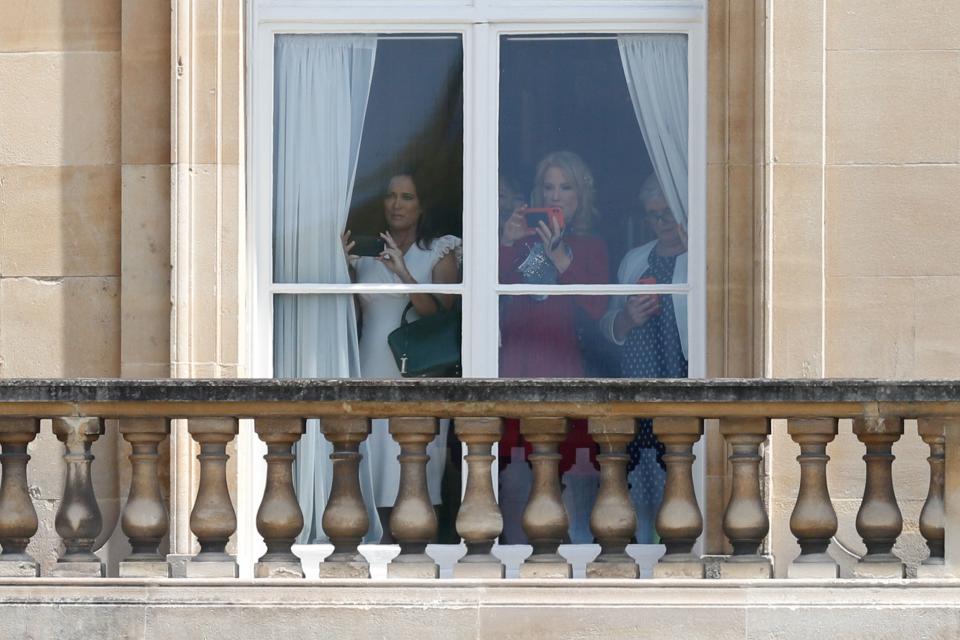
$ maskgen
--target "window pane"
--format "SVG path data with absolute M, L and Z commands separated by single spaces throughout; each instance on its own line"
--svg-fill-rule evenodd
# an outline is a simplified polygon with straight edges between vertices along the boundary
M 459 298 L 443 295 L 438 299 L 452 310 L 438 313 L 435 299 L 428 294 L 361 294 L 357 295 L 276 295 L 274 306 L 274 371 L 277 378 L 400 378 L 400 366 L 424 361 L 423 353 L 460 353 Z M 371 434 L 362 446 L 361 483 L 371 522 L 364 542 L 377 543 L 388 528 L 386 519 L 396 499 L 399 480 L 398 446 L 388 432 L 388 420 L 373 420 Z M 318 421 L 313 421 L 299 446 L 295 477 L 295 488 L 307 523 L 300 539 L 302 543 L 326 542 L 320 521 L 331 481 L 330 446 L 320 433 Z M 440 517 L 440 542 L 459 542 L 454 525 L 460 494 L 460 445 L 453 433 L 450 420 L 440 420 L 438 436 L 428 446 L 427 482 L 430 495 Z M 394 353 L 387 339 L 399 327 L 404 313 L 411 328 L 416 328 L 418 319 L 431 324 L 418 335 L 394 344 L 406 344 L 406 351 Z M 432 371 L 435 376 L 445 372 Z
M 358 254 L 376 254 L 381 233 L 388 232 L 402 251 L 417 241 L 423 247 L 436 237 L 462 237 L 462 48 L 459 36 L 278 35 L 275 50 L 274 195 L 274 282 L 347 283 L 351 279 L 343 255 L 340 235 L 349 229 Z M 394 273 L 388 281 L 405 281 Z
M 576 296 L 500 296 L 500 377 L 527 378 L 582 377 L 687 378 L 687 299 L 683 294 L 637 295 L 627 296 L 580 295 Z
M 506 36 L 501 39 L 499 162 L 500 276 L 501 283 L 556 284 L 633 284 L 642 278 L 650 255 L 686 256 L 688 99 L 687 94 L 686 36 L 670 34 L 612 36 Z M 685 256 L 682 267 L 665 282 L 686 282 Z M 524 205 L 536 211 L 516 211 Z
M 505 377 L 582 377 L 687 378 L 687 301 L 685 295 L 637 295 L 633 296 L 501 296 L 501 335 L 500 374 Z M 560 447 L 564 502 L 571 519 L 569 539 L 572 543 L 593 543 L 589 527 L 590 510 L 598 488 L 597 446 L 588 433 L 586 420 L 571 420 L 567 437 Z M 655 543 L 654 519 L 662 497 L 665 474 L 661 458 L 664 449 L 652 433 L 652 422 L 640 419 L 638 435 L 628 447 L 630 494 L 638 515 L 635 543 Z M 500 469 L 500 501 L 504 514 L 504 544 L 526 543 L 519 521 L 530 489 L 530 470 L 526 460 L 531 448 L 519 432 L 519 420 L 507 420 L 499 451 Z

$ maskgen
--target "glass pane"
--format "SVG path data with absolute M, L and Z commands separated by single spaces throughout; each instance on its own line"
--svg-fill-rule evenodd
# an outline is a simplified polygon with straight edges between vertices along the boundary
M 684 378 L 688 376 L 687 303 L 685 295 L 637 295 L 625 296 L 501 296 L 501 333 L 500 374 L 504 377 L 583 377 Z M 560 447 L 564 503 L 571 520 L 568 540 L 572 543 L 592 543 L 588 519 L 599 486 L 598 447 L 588 433 L 586 420 L 571 420 L 568 437 Z M 635 543 L 655 543 L 654 519 L 662 497 L 665 474 L 662 458 L 663 447 L 653 435 L 650 420 L 639 420 L 639 434 L 628 447 L 630 493 L 638 515 Z M 500 503 L 504 514 L 504 544 L 526 543 L 519 521 L 530 489 L 531 476 L 527 457 L 532 449 L 520 433 L 518 420 L 506 420 L 499 456 Z
M 686 36 L 677 34 L 638 35 L 504 36 L 501 41 L 499 160 L 500 278 L 501 283 L 556 284 L 633 284 L 642 278 L 652 256 L 680 256 L 681 267 L 664 282 L 686 282 L 687 156 L 688 105 L 687 92 Z
M 451 296 L 434 297 L 429 294 L 366 294 L 358 295 L 276 295 L 274 307 L 274 371 L 277 378 L 400 378 L 402 367 L 429 369 L 430 375 L 459 375 L 456 361 L 460 352 L 459 297 Z M 396 499 L 399 479 L 398 446 L 388 432 L 388 420 L 374 420 L 371 434 L 362 446 L 361 485 L 372 521 L 364 542 L 377 543 L 388 526 L 389 512 Z M 319 433 L 318 422 L 312 421 L 298 449 L 294 484 L 307 523 L 300 543 L 326 542 L 320 521 L 331 483 L 330 445 Z M 453 433 L 450 420 L 440 420 L 438 436 L 428 445 L 427 481 L 431 497 L 441 519 L 440 542 L 460 542 L 455 536 L 454 521 L 460 497 L 460 445 Z M 396 333 L 404 313 L 408 321 L 406 334 Z M 436 364 L 431 369 L 423 362 L 448 363 L 445 369 Z
M 463 145 L 462 48 L 460 36 L 278 35 L 275 50 L 274 195 L 274 282 L 347 283 L 351 281 L 340 236 L 349 230 L 356 255 L 380 255 L 385 233 L 401 254 L 415 244 L 427 250 L 435 239 L 462 237 L 462 149 Z M 380 275 L 388 282 L 430 282 L 432 274 L 392 269 Z M 449 281 L 459 281 L 459 272 L 447 273 Z

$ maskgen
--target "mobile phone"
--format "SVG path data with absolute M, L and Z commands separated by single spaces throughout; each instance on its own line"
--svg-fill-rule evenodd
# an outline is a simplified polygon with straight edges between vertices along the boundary
M 385 243 L 382 238 L 374 236 L 357 235 L 350 238 L 355 244 L 349 253 L 359 256 L 369 256 L 373 257 L 378 256 L 384 251 Z
M 658 283 L 655 277 L 645 277 L 637 280 L 637 285 L 653 285 Z M 656 309 L 653 313 L 655 315 L 659 315 L 661 311 L 661 305 L 660 307 L 661 297 L 659 294 L 647 294 L 650 295 L 654 295 L 657 304 Z
M 523 213 L 527 228 L 533 230 L 539 227 L 539 223 L 542 222 L 551 228 L 551 221 L 555 220 L 560 228 L 563 228 L 564 222 L 563 209 L 556 207 L 548 207 L 546 208 L 530 208 L 523 210 Z

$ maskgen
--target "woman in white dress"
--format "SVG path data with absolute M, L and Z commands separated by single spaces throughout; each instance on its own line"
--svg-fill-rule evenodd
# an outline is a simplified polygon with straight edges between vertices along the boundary
M 348 229 L 343 235 L 344 249 L 349 258 L 355 282 L 417 284 L 458 282 L 461 256 L 461 239 L 451 235 L 432 238 L 425 232 L 424 210 L 413 175 L 400 173 L 391 178 L 384 201 L 384 213 L 387 230 L 379 235 L 386 246 L 380 255 L 372 257 L 349 255 L 353 246 Z M 362 314 L 362 330 L 359 344 L 361 376 L 365 378 L 397 378 L 401 376 L 387 342 L 387 336 L 400 325 L 402 314 L 409 301 L 414 307 L 406 316 L 411 321 L 437 312 L 439 303 L 448 309 L 454 302 L 454 295 L 384 293 L 359 295 Z M 400 467 L 398 460 L 400 449 L 388 432 L 388 420 L 374 420 L 367 447 L 374 476 L 374 499 L 384 527 L 384 531 L 388 531 L 389 510 L 395 503 L 398 491 Z M 433 504 L 440 504 L 441 484 L 446 456 L 446 443 L 449 420 L 440 420 L 440 433 L 428 446 L 427 476 L 429 492 Z

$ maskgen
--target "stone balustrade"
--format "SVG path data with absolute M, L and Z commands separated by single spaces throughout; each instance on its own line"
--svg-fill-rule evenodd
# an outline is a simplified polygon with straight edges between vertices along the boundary
M 27 483 L 32 463 L 28 448 L 46 419 L 63 445 L 64 492 L 54 524 L 64 548 L 50 575 L 99 578 L 105 570 L 93 547 L 103 525 L 92 482 L 92 443 L 104 433 L 104 420 L 120 418 L 120 434 L 131 445 L 129 494 L 120 525 L 133 551 L 120 565 L 120 578 L 168 577 L 172 574 L 160 546 L 170 527 L 158 467 L 158 452 L 176 419 L 197 444 L 198 476 L 189 524 L 199 548 L 186 564 L 186 577 L 234 578 L 239 575 L 236 558 L 228 552 L 228 541 L 239 525 L 228 482 L 228 451 L 246 418 L 266 448 L 265 485 L 255 524 L 267 548 L 253 569 L 256 578 L 303 578 L 304 572 L 291 547 L 305 524 L 292 482 L 295 446 L 313 422 L 331 445 L 332 484 L 321 522 L 335 549 L 320 567 L 320 578 L 368 578 L 371 570 L 357 548 L 370 523 L 359 479 L 362 443 L 371 431 L 371 418 L 390 418 L 389 432 L 401 449 L 398 498 L 389 518 L 390 534 L 401 550 L 388 569 L 389 578 L 437 578 L 437 565 L 425 550 L 439 530 L 426 479 L 427 445 L 437 434 L 438 418 L 453 418 L 457 435 L 466 448 L 466 485 L 455 526 L 467 550 L 453 572 L 455 578 L 501 579 L 505 570 L 492 551 L 504 526 L 491 467 L 505 417 L 520 418 L 520 432 L 533 448 L 529 458 L 533 479 L 521 524 L 534 552 L 520 566 L 520 578 L 570 578 L 571 566 L 558 551 L 569 525 L 558 471 L 560 445 L 572 419 L 585 419 L 599 450 L 600 485 L 588 524 L 601 553 L 585 569 L 588 579 L 638 579 L 638 565 L 626 552 L 637 519 L 628 493 L 626 448 L 637 432 L 639 418 L 652 419 L 654 433 L 664 445 L 665 487 L 655 526 L 666 551 L 654 569 L 653 578 L 702 579 L 706 575 L 698 547 L 705 520 L 696 491 L 693 463 L 706 420 L 717 420 L 729 462 L 729 491 L 721 526 L 732 551 L 720 564 L 720 578 L 770 579 L 774 562 L 788 563 L 788 577 L 836 579 L 839 567 L 826 549 L 839 528 L 828 485 L 828 446 L 837 436 L 839 419 L 852 419 L 854 436 L 863 444 L 866 480 L 855 525 L 868 551 L 852 571 L 854 578 L 903 578 L 905 566 L 893 548 L 904 526 L 895 491 L 892 445 L 904 434 L 904 420 L 917 419 L 919 435 L 929 448 L 929 489 L 918 526 L 930 549 L 919 576 L 960 576 L 960 548 L 950 535 L 960 507 L 945 488 L 958 486 L 960 461 L 950 456 L 960 442 L 960 382 L 886 382 L 850 380 L 578 381 L 480 380 L 322 381 L 194 380 L 169 381 L 9 380 L 0 383 L 0 577 L 37 577 L 41 569 L 27 548 L 39 525 Z M 770 528 L 763 471 L 764 450 L 773 428 L 783 428 L 798 447 L 799 490 L 789 526 L 801 549 L 796 558 L 772 558 L 765 547 Z

